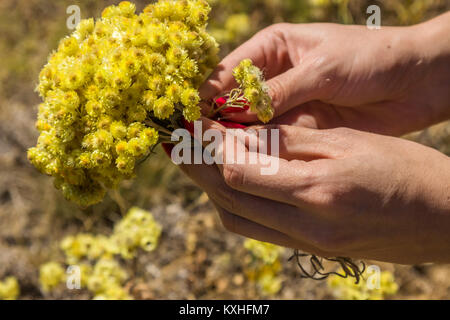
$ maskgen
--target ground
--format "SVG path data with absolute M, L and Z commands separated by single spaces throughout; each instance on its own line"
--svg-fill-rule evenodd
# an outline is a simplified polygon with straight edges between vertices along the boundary
M 91 296 L 85 291 L 58 290 L 51 294 L 44 294 L 38 284 L 38 267 L 46 261 L 62 259 L 57 243 L 65 236 L 81 232 L 109 235 L 113 225 L 130 206 L 137 206 L 150 210 L 163 229 L 159 247 L 153 253 L 141 253 L 135 260 L 122 263 L 132 276 L 126 285 L 135 299 L 314 299 L 333 298 L 325 282 L 301 279 L 296 265 L 288 260 L 292 250 L 285 250 L 282 259 L 283 288 L 277 293 L 266 297 L 245 275 L 245 257 L 249 254 L 243 246 L 244 238 L 227 232 L 222 226 L 205 194 L 188 180 L 158 149 L 156 155 L 140 166 L 137 179 L 123 183 L 119 191 L 110 193 L 103 203 L 85 210 L 67 202 L 53 186 L 51 179 L 38 173 L 27 161 L 26 150 L 35 144 L 37 135 L 34 125 L 39 97 L 33 91 L 37 81 L 37 74 L 44 63 L 47 54 L 55 46 L 57 39 L 64 35 L 64 5 L 42 0 L 18 1 L 4 0 L 0 5 L 0 33 L 5 36 L 0 41 L 0 80 L 0 280 L 10 275 L 17 276 L 21 287 L 21 299 L 87 299 Z M 393 270 L 400 290 L 393 298 L 408 299 L 450 299 L 450 265 L 402 266 L 375 262 L 384 270 Z M 450 125 L 446 123 L 408 137 L 450 154 Z M 105 5 L 83 0 L 84 9 L 95 15 Z

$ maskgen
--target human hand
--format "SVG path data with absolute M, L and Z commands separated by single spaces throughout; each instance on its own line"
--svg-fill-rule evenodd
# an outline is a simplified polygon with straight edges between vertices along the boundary
M 258 155 L 272 161 L 279 161 L 279 170 L 276 175 L 262 176 L 260 170 L 263 165 L 249 164 L 250 152 L 246 151 L 242 156 L 247 160 L 245 164 L 226 163 L 218 167 L 214 165 L 180 165 L 181 169 L 207 193 L 219 212 L 222 222 L 228 230 L 251 238 L 305 251 L 325 257 L 344 256 L 408 264 L 427 262 L 450 262 L 450 159 L 437 151 L 406 140 L 342 128 L 322 130 L 282 125 L 268 125 L 252 129 L 280 129 L 280 158 Z M 224 135 L 227 131 L 220 124 L 204 119 L 203 128 L 221 130 Z
M 277 24 L 261 31 L 225 58 L 200 90 L 202 98 L 207 101 L 236 86 L 231 71 L 242 59 L 251 58 L 256 65 L 265 71 L 277 118 L 272 123 L 304 126 L 312 128 L 325 128 L 346 127 L 383 134 L 398 135 L 424 128 L 430 125 L 450 118 L 450 109 L 448 105 L 450 98 L 450 45 L 447 33 L 450 26 L 450 13 L 418 26 L 400 28 L 384 27 L 380 30 L 369 30 L 364 26 L 346 26 L 331 24 Z M 257 120 L 255 115 L 249 111 L 225 116 L 237 122 L 253 122 Z

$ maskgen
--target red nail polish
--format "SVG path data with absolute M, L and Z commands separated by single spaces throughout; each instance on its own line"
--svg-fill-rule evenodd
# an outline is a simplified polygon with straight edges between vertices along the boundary
M 241 99 L 235 101 L 241 105 L 242 106 L 234 107 L 228 107 L 222 110 L 221 113 L 226 113 L 224 114 L 231 113 L 241 113 L 247 111 L 250 107 L 250 105 L 247 99 L 243 97 L 239 98 Z M 227 101 L 227 96 L 219 98 L 216 100 L 216 104 L 220 107 L 224 105 Z
M 248 128 L 245 125 L 233 122 L 225 121 L 216 121 L 225 127 L 228 128 L 241 129 Z
M 229 107 L 222 110 L 221 113 L 226 113 L 224 114 L 233 113 L 241 113 L 247 111 L 249 109 L 249 105 L 245 105 L 242 107 Z
M 215 100 L 215 102 L 219 108 L 220 107 L 222 106 L 227 102 L 227 98 L 229 97 L 224 96 L 226 97 L 221 97 Z

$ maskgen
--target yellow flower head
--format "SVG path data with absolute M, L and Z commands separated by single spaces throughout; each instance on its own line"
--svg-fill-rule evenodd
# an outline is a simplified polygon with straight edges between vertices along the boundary
M 43 290 L 43 291 L 47 292 L 53 289 L 61 284 L 65 279 L 65 271 L 61 264 L 54 262 L 49 262 L 44 264 L 40 267 L 39 274 L 39 281 Z
M 29 149 L 28 158 L 40 171 L 55 178 L 55 183 L 67 199 L 85 207 L 102 201 L 107 188 L 118 185 L 120 181 L 133 177 L 136 163 L 148 154 L 151 148 L 161 140 L 156 129 L 143 135 L 139 132 L 155 123 L 165 122 L 167 126 L 171 125 L 170 117 L 178 119 L 183 115 L 190 121 L 200 118 L 198 88 L 217 61 L 217 43 L 205 30 L 210 7 L 205 0 L 160 0 L 148 6 L 142 13 L 137 14 L 135 5 L 127 1 L 105 8 L 100 19 L 88 19 L 80 22 L 73 34 L 61 40 L 57 50 L 52 54 L 40 74 L 37 90 L 44 101 L 40 108 L 36 126 L 41 133 L 36 147 Z M 141 124 L 141 129 L 136 133 L 136 123 Z
M 274 116 L 274 111 L 272 107 L 272 101 L 267 88 L 262 71 L 258 67 L 254 66 L 250 59 L 245 59 L 233 70 L 233 74 L 244 93 L 244 97 L 249 101 L 251 110 L 256 113 L 259 119 L 260 120 L 265 123 L 269 122 Z
M 162 230 L 161 224 L 157 223 L 150 212 L 134 207 L 129 210 L 127 214 L 114 228 L 114 233 L 112 237 L 116 243 L 123 258 L 128 259 L 134 257 L 137 249 L 140 248 L 146 251 L 152 251 L 157 247 L 159 238 Z
M 19 284 L 16 278 L 14 277 L 8 277 L 2 281 L 0 281 L 0 300 L 13 300 L 17 299 L 20 294 L 20 289 Z

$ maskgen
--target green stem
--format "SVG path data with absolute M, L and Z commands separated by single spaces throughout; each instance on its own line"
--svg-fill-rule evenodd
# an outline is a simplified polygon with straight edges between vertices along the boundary
M 165 133 L 169 135 L 172 135 L 172 132 L 168 130 L 162 126 L 159 125 L 154 122 L 150 119 L 149 119 L 145 121 L 146 123 L 147 124 L 152 127 L 155 128 L 159 131 Z

